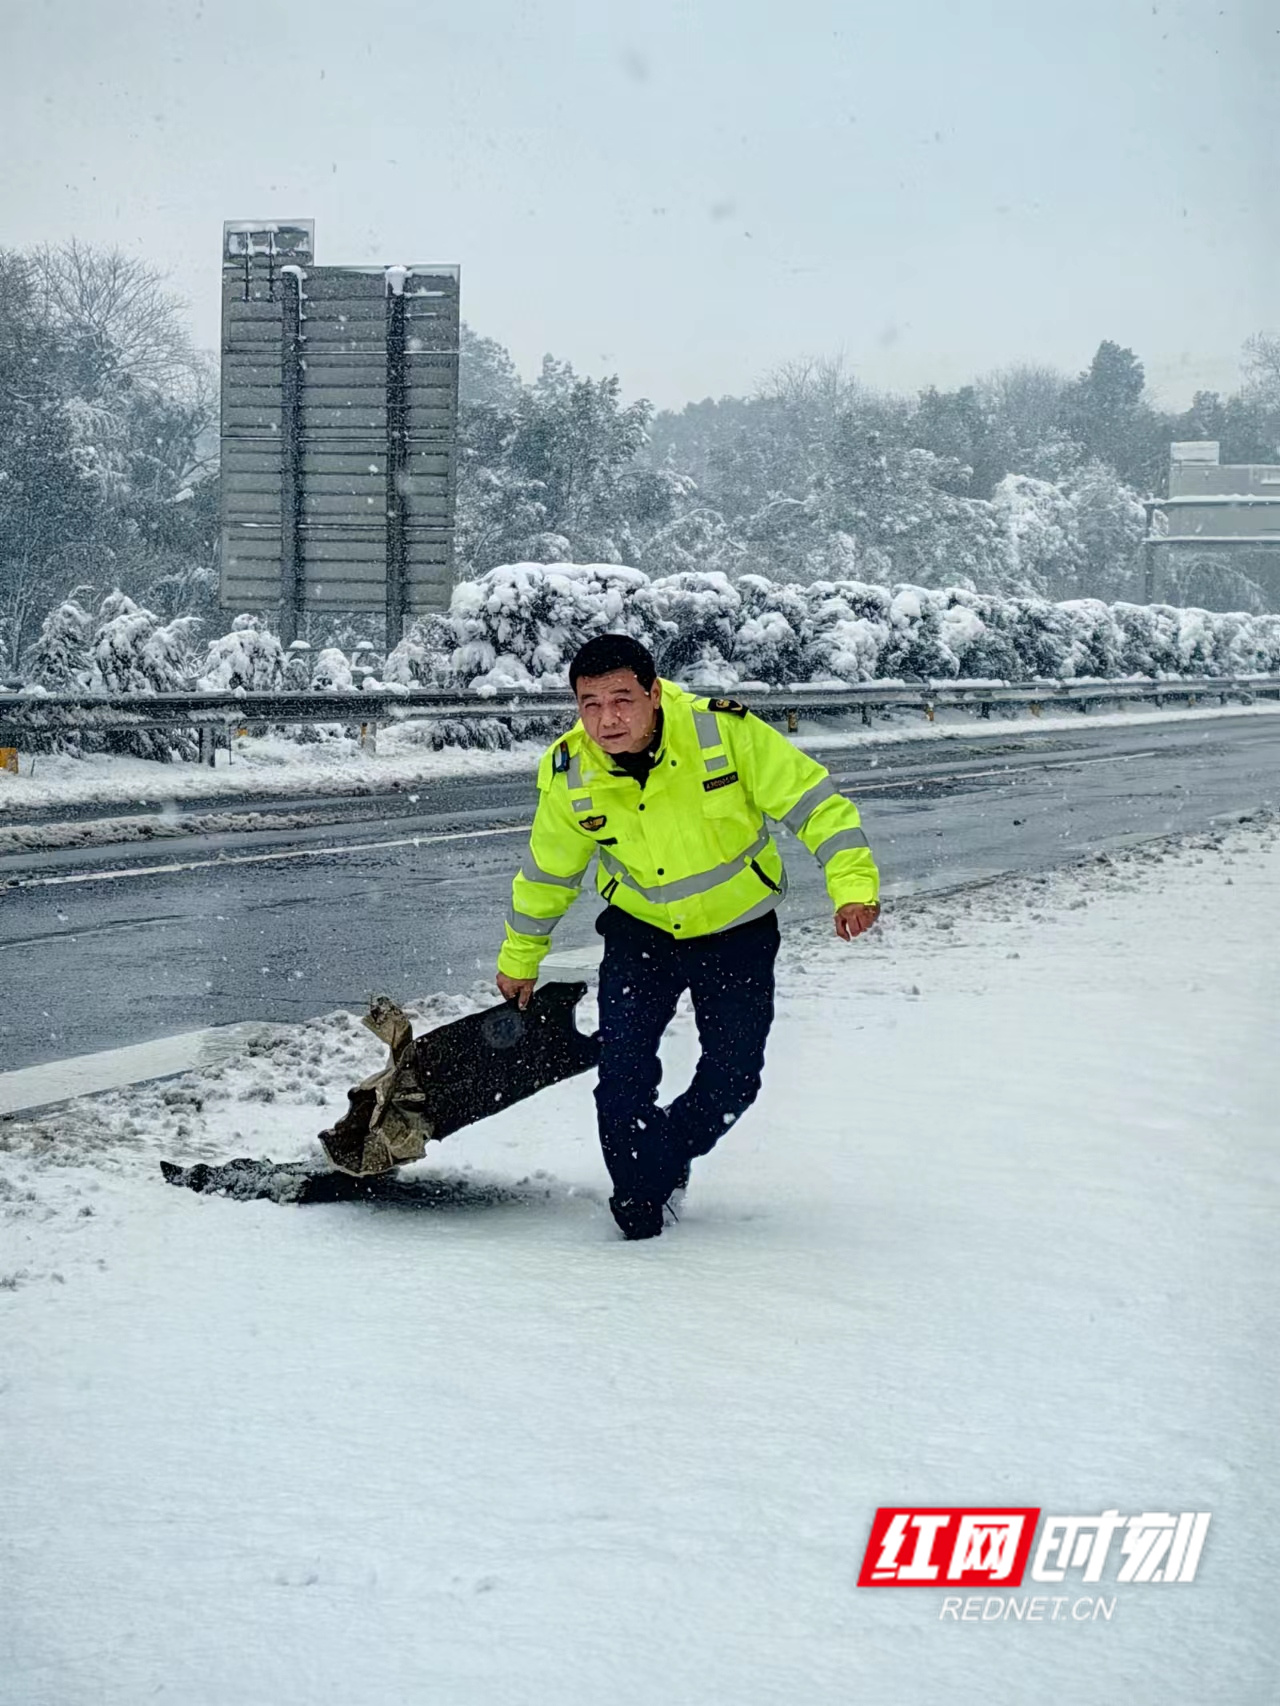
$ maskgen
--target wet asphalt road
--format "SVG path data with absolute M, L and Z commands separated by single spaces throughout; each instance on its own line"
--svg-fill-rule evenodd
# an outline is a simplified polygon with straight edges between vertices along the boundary
M 288 827 L 177 837 L 148 845 L 0 856 L 0 1071 L 215 1024 L 251 1019 L 295 1020 L 343 1006 L 360 1007 L 375 989 L 404 998 L 490 979 L 512 872 L 521 854 L 533 799 L 533 777 L 453 779 L 382 797 L 278 802 Z M 1083 854 L 1249 812 L 1280 799 L 1280 714 L 1035 734 L 1024 724 L 988 739 L 822 749 L 816 754 L 859 805 L 890 895 L 1053 866 Z M 816 862 L 783 833 L 791 890 L 783 916 L 814 916 L 827 906 Z M 593 942 L 594 900 L 585 895 L 556 934 L 557 949 Z M 205 819 L 215 807 L 203 800 L 194 809 Z

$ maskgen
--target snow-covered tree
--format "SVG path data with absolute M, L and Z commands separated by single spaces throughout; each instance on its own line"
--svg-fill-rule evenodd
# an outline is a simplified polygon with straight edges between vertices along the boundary
M 90 687 L 107 694 L 151 694 L 183 691 L 190 685 L 197 619 L 179 617 L 167 624 L 160 624 L 153 612 L 137 605 L 117 588 L 102 603 L 90 647 L 91 672 Z
M 162 625 L 151 611 L 140 607 L 117 588 L 102 601 L 89 649 L 90 661 L 89 687 L 97 693 L 143 697 L 187 690 L 194 670 L 197 618 L 182 616 Z M 194 756 L 195 742 L 190 730 L 114 731 L 97 736 L 89 732 L 89 743 L 162 760 Z
M 87 689 L 92 675 L 92 664 L 89 651 L 93 620 L 78 601 L 73 597 L 64 601 L 44 618 L 39 634 L 28 655 L 23 681 L 45 688 L 49 692 L 70 693 Z
M 1077 590 L 1081 559 L 1076 516 L 1066 492 L 1059 485 L 1018 474 L 1010 474 L 997 485 L 993 501 L 997 519 L 1007 541 L 1015 587 L 1025 596 L 1065 596 Z
M 1146 531 L 1146 513 L 1137 493 L 1104 464 L 1092 460 L 1073 475 L 1068 486 L 1071 526 L 1077 544 L 1079 588 L 1096 597 L 1115 597 L 1132 589 L 1139 574 L 1139 550 Z

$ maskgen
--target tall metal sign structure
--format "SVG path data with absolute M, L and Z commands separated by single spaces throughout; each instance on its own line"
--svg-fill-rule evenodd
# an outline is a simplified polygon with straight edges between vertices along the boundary
M 278 610 L 281 639 L 292 641 L 304 613 L 384 611 L 388 649 L 400 641 L 406 616 L 447 609 L 452 585 L 458 401 L 459 269 L 451 266 L 315 267 L 312 223 L 229 222 L 223 229 L 221 449 L 222 459 L 221 602 L 224 610 Z

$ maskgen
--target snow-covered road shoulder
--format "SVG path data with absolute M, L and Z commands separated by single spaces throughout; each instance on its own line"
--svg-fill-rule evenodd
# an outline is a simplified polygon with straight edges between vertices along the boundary
M 760 1103 L 696 1171 L 681 1223 L 650 1246 L 618 1243 L 607 1212 L 587 1078 L 449 1139 L 412 1175 L 436 1183 L 415 1202 L 299 1208 L 198 1197 L 160 1183 L 158 1159 L 303 1158 L 381 1048 L 345 1013 L 258 1038 L 237 1061 L 0 1125 L 0 1366 L 5 1371 L 0 1543 L 8 1583 L 0 1668 L 21 1706 L 124 1706 L 162 1691 L 185 1705 L 547 1701 L 562 1706 L 725 1700 L 748 1706 L 1131 1700 L 1252 1705 L 1271 1698 L 1275 1541 L 1276 1281 L 1280 832 L 1262 817 L 1232 829 L 901 907 L 851 949 L 814 927 L 792 928 L 781 963 L 779 1011 Z M 1212 1511 L 1212 1524 L 1194 1585 L 1100 1585 L 1117 1607 L 1105 1624 L 940 1623 L 938 1593 L 858 1590 L 854 1584 L 875 1507 L 978 1502 L 1073 1511 Z M 670 1037 L 670 1073 L 689 1072 L 696 1038 L 684 1012 Z M 424 1024 L 461 1012 L 457 998 L 420 1005 Z

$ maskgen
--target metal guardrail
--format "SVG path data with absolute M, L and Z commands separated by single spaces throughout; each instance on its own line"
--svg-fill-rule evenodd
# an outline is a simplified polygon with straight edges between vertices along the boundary
M 377 726 L 423 715 L 446 719 L 576 716 L 576 705 L 570 694 L 423 689 L 404 692 L 242 692 L 161 694 L 153 696 L 0 694 L 0 747 L 18 746 L 22 737 L 92 730 L 96 732 L 195 729 L 201 733 L 201 757 L 211 763 L 216 740 L 248 725 L 337 723 L 363 726 L 371 745 Z M 794 728 L 800 715 L 860 711 L 867 722 L 871 708 L 917 709 L 931 719 L 939 706 L 977 706 L 984 717 L 996 706 L 1029 705 L 1034 712 L 1051 705 L 1073 705 L 1082 712 L 1097 703 L 1136 700 L 1252 699 L 1259 695 L 1280 697 L 1280 674 L 1222 677 L 1184 677 L 1147 680 L 1089 678 L 1065 681 L 1048 679 L 1012 684 L 982 681 L 869 682 L 836 687 L 804 686 L 742 689 L 742 696 L 756 713 Z

